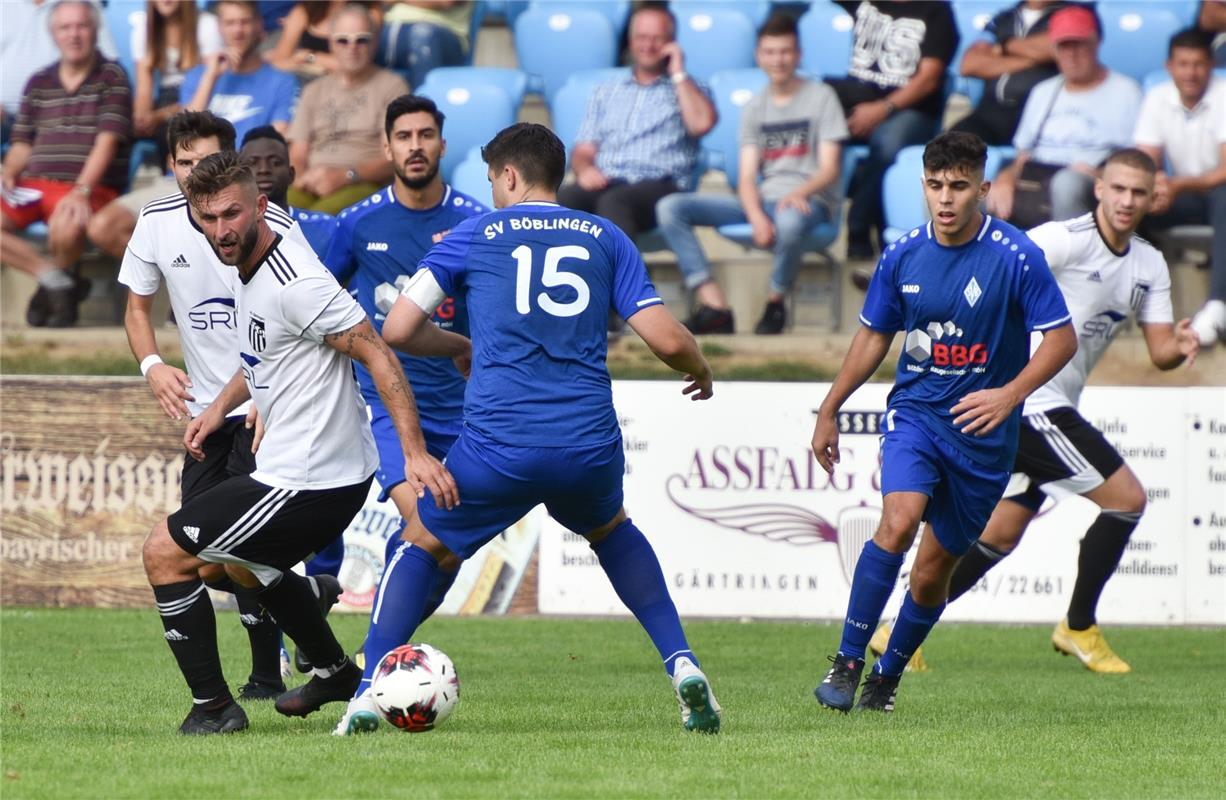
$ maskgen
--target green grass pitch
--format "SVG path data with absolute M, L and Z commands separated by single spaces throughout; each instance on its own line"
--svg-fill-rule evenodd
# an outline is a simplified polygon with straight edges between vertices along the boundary
M 1130 676 L 1097 676 L 1051 651 L 1047 627 L 939 625 L 926 650 L 933 672 L 904 677 L 893 716 L 839 715 L 819 708 L 811 694 L 838 636 L 835 625 L 693 621 L 687 630 L 725 710 L 723 731 L 717 738 L 683 733 L 670 687 L 645 636 L 631 620 L 473 619 L 431 620 L 416 637 L 444 649 L 458 665 L 462 700 L 454 716 L 436 732 L 413 735 L 387 729 L 371 736 L 342 739 L 328 735 L 342 708 L 337 704 L 304 720 L 281 719 L 268 703 L 246 705 L 252 728 L 235 736 L 188 739 L 174 733 L 190 703 L 153 611 L 7 609 L 0 613 L 0 794 L 5 798 L 384 798 L 827 797 L 1106 798 L 1223 797 L 1226 742 L 1226 629 L 1112 628 L 1109 640 L 1135 668 Z M 235 685 L 244 681 L 249 664 L 245 637 L 234 613 L 221 613 L 218 625 L 227 677 Z M 357 646 L 366 619 L 339 614 L 333 622 L 347 647 Z

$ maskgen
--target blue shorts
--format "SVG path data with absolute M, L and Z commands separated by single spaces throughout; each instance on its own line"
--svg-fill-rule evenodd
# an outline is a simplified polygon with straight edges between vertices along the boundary
M 624 454 L 620 437 L 608 443 L 578 447 L 515 447 L 492 442 L 466 426 L 449 453 L 445 464 L 456 481 L 461 503 L 450 511 L 438 508 L 430 492 L 418 502 L 419 517 L 425 527 L 451 551 L 464 558 L 471 557 L 480 547 L 519 520 L 538 504 L 544 504 L 552 517 L 569 530 L 582 535 L 611 521 L 623 506 Z
M 939 543 L 952 555 L 961 556 L 978 540 L 1009 481 L 1010 471 L 992 469 L 977 463 L 946 441 L 934 438 L 928 431 L 914 423 L 895 418 L 892 429 L 883 436 L 881 457 L 882 469 L 882 495 L 902 491 L 922 493 L 930 497 L 922 519 L 930 523 Z
M 400 440 L 390 416 L 382 406 L 370 405 L 369 409 L 372 415 L 370 425 L 379 458 L 379 464 L 375 476 L 381 488 L 379 502 L 387 501 L 391 489 L 405 480 L 404 472 L 405 462 Z M 453 430 L 442 431 L 425 420 L 421 421 L 428 452 L 440 461 L 446 457 L 459 433 Z

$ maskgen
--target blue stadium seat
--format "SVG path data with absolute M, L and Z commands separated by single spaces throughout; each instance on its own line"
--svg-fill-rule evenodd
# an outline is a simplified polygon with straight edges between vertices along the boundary
M 978 104 L 984 89 L 984 82 L 980 79 L 961 77 L 960 72 L 961 61 L 967 49 L 976 42 L 990 37 L 985 32 L 986 27 L 996 13 L 1005 6 L 995 0 L 960 0 L 952 4 L 952 8 L 959 35 L 959 45 L 951 62 L 948 66 L 948 72 L 953 78 L 952 93 L 964 95 L 970 99 L 973 106 Z
M 506 93 L 499 87 L 487 84 L 432 89 L 429 80 L 419 93 L 433 99 L 445 116 L 444 139 L 449 143 L 440 168 L 444 180 L 450 180 L 451 173 L 472 148 L 484 145 L 496 134 L 516 120 L 516 111 Z
M 133 84 L 135 79 L 135 66 L 131 46 L 132 29 L 138 22 L 143 23 L 144 19 L 145 3 L 140 0 L 110 0 L 106 5 L 104 11 L 104 23 L 115 45 L 117 59 L 124 68 Z
M 1141 81 L 1151 72 L 1163 66 L 1166 60 L 1170 37 L 1186 25 L 1175 7 L 1157 3 L 1125 2 L 1098 3 L 1097 10 L 1102 20 L 1104 34 L 1100 54 L 1101 61 L 1111 69 Z
M 514 6 L 521 5 L 525 8 L 538 7 L 550 12 L 555 12 L 573 9 L 584 9 L 597 11 L 605 16 L 613 27 L 614 34 L 620 39 L 625 28 L 631 9 L 631 3 L 627 0 L 531 0 L 525 3 L 520 0 L 512 0 L 507 5 Z M 518 16 L 519 11 L 514 11 L 514 16 Z M 508 20 L 508 25 L 512 24 L 513 20 Z
M 739 11 L 749 19 L 755 30 L 763 24 L 771 12 L 772 3 L 767 0 L 671 0 L 668 7 L 680 21 L 683 15 L 688 15 L 701 8 Z
M 480 147 L 470 149 L 464 159 L 458 164 L 453 172 L 450 183 L 454 188 L 493 209 L 492 189 L 488 177 L 488 168 L 481 156 Z
M 517 69 L 493 67 L 441 67 L 433 70 L 429 73 L 424 85 L 420 88 L 420 92 L 431 95 L 457 87 L 469 87 L 483 84 L 497 87 L 505 93 L 510 101 L 513 109 L 518 110 L 526 93 L 528 78 L 525 73 Z
M 926 224 L 929 219 L 921 183 L 923 172 L 922 158 L 924 146 L 918 145 L 905 148 L 899 153 L 894 162 L 886 171 L 883 182 L 883 202 L 887 226 L 882 238 L 887 242 L 894 242 L 913 229 Z M 998 172 L 1004 162 L 1013 158 L 1013 148 L 988 148 L 984 179 L 992 180 Z
M 819 0 L 800 19 L 799 26 L 801 53 L 801 70 L 811 76 L 816 77 L 847 75 L 853 46 L 854 19 L 840 7 L 824 0 Z
M 531 90 L 543 93 L 548 103 L 571 74 L 579 71 L 616 66 L 617 40 L 609 19 L 599 12 L 584 8 L 555 12 L 543 7 L 532 7 L 519 16 L 514 25 L 515 47 L 520 67 L 533 77 Z
M 740 109 L 758 92 L 764 89 L 767 83 L 767 76 L 760 69 L 721 70 L 711 77 L 710 86 L 718 115 L 717 125 L 704 137 L 703 143 L 708 152 L 708 164 L 712 169 L 726 170 L 726 164 L 736 165 L 739 148 L 739 125 Z M 728 181 L 735 188 L 737 177 L 734 170 L 728 174 Z
M 574 73 L 556 93 L 550 103 L 552 128 L 566 147 L 568 158 L 576 142 L 576 138 L 584 116 L 591 93 L 596 86 L 603 82 L 628 75 L 630 68 L 605 68 Z
M 717 70 L 753 67 L 756 36 L 755 28 L 749 17 L 737 10 L 710 5 L 704 5 L 691 9 L 688 3 L 678 10 L 677 40 L 685 54 L 685 70 L 698 80 L 707 81 Z

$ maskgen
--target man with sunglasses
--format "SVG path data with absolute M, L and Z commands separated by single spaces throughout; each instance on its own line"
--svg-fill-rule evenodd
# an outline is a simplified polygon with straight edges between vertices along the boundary
M 288 135 L 290 143 L 290 160 L 297 175 L 287 197 L 294 208 L 335 214 L 384 187 L 392 178 L 392 165 L 385 156 L 382 145 L 383 113 L 392 100 L 410 91 L 403 78 L 374 64 L 375 24 L 366 7 L 350 3 L 335 17 L 330 34 L 330 49 L 337 61 L 338 69 L 311 82 L 304 91 Z

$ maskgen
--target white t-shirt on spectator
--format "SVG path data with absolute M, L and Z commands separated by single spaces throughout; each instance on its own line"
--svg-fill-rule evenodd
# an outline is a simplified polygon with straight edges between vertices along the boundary
M 1140 87 L 1132 78 L 1110 71 L 1108 75 L 1095 89 L 1073 93 L 1064 90 L 1064 79 L 1059 75 L 1040 83 L 1032 90 L 1026 102 L 1013 142 L 1018 151 L 1028 151 L 1037 162 L 1068 166 L 1079 162 L 1096 166 L 1114 150 L 1130 145 L 1142 98 Z
M 1222 145 L 1226 142 L 1226 80 L 1215 78 L 1209 82 L 1205 95 L 1194 108 L 1188 109 L 1183 106 L 1173 81 L 1169 80 L 1150 89 L 1145 95 L 1133 138 L 1137 144 L 1162 148 L 1174 176 L 1200 176 L 1220 166 Z

